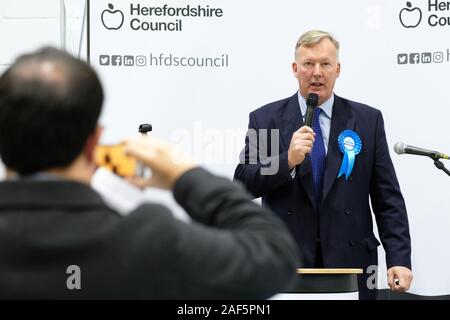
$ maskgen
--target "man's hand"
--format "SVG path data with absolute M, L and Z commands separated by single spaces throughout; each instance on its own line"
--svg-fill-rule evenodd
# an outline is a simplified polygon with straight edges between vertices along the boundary
M 293 169 L 296 165 L 300 164 L 305 160 L 306 154 L 311 153 L 312 147 L 315 139 L 314 138 L 315 134 L 311 128 L 307 126 L 303 126 L 293 134 L 290 144 L 288 152 L 288 162 L 289 170 Z
M 178 149 L 171 145 L 151 137 L 139 137 L 125 141 L 125 152 L 138 160 L 151 169 L 152 173 L 151 178 L 145 180 L 137 177 L 129 181 L 140 187 L 155 187 L 169 190 L 173 188 L 178 178 L 186 172 L 196 166 L 190 158 L 180 152 Z
M 411 270 L 405 267 L 399 266 L 393 266 L 387 270 L 387 272 L 388 284 L 391 289 L 391 290 L 404 292 L 402 291 L 407 291 L 410 287 L 413 277 Z

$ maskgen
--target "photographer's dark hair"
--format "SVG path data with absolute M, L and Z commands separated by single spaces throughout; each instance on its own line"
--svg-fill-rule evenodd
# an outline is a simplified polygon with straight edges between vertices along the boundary
M 53 168 L 62 168 L 72 163 L 81 152 L 90 134 L 94 133 L 101 111 L 103 100 L 103 90 L 97 75 L 90 66 L 65 52 L 51 47 L 46 47 L 33 53 L 21 56 L 14 63 L 0 78 L 0 156 L 6 166 L 22 175 L 27 175 Z

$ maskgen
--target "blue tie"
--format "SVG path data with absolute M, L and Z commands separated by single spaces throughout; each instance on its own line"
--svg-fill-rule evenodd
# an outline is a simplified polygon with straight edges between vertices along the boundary
M 319 121 L 319 117 L 322 109 L 316 107 L 314 111 L 313 121 L 312 128 L 316 135 L 311 154 L 312 170 L 313 174 L 314 186 L 315 198 L 317 207 L 318 207 L 321 199 L 322 184 L 326 162 L 326 153 L 323 140 L 323 137 Z

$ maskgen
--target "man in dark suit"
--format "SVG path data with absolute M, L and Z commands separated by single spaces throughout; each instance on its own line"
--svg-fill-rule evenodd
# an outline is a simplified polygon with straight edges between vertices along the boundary
M 290 288 L 296 276 L 296 245 L 282 222 L 267 210 L 253 203 L 249 195 L 239 186 L 223 178 L 215 176 L 176 154 L 172 147 L 153 138 L 129 139 L 125 144 L 126 152 L 152 170 L 152 176 L 147 185 L 173 190 L 174 197 L 194 220 L 189 224 L 177 220 L 167 208 L 156 203 L 144 204 L 124 218 L 107 206 L 89 184 L 95 168 L 93 156 L 101 131 L 97 124 L 103 101 L 102 87 L 96 74 L 88 65 L 57 49 L 47 48 L 19 58 L 0 78 L 0 154 L 8 172 L 8 180 L 0 183 L 0 298 L 28 298 L 35 299 L 58 298 L 146 298 L 169 299 L 266 298 Z
M 377 109 L 339 97 L 333 93 L 334 84 L 340 73 L 339 44 L 334 37 L 327 32 L 312 30 L 302 35 L 296 45 L 293 72 L 299 83 L 299 92 L 291 97 L 266 105 L 250 113 L 249 130 L 240 163 L 235 170 L 235 179 L 242 181 L 256 197 L 261 197 L 264 205 L 274 210 L 288 225 L 300 248 L 300 259 L 305 267 L 346 267 L 363 268 L 365 273 L 359 278 L 360 299 L 376 299 L 376 290 L 370 290 L 371 274 L 367 272 L 369 266 L 377 265 L 377 248 L 380 243 L 374 235 L 369 200 L 369 196 L 385 252 L 388 271 L 388 283 L 392 290 L 404 291 L 408 289 L 412 280 L 410 236 L 406 209 L 388 149 L 381 112 Z M 312 92 L 318 95 L 318 103 L 311 127 L 304 125 L 308 97 Z

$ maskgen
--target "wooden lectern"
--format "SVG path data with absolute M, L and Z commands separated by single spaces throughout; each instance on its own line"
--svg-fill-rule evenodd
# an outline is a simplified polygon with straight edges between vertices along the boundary
M 272 299 L 279 300 L 308 300 L 315 299 L 319 300 L 324 299 L 358 299 L 358 284 L 357 275 L 363 273 L 363 269 L 327 269 L 297 269 L 298 280 L 294 288 L 287 292 L 275 295 Z

